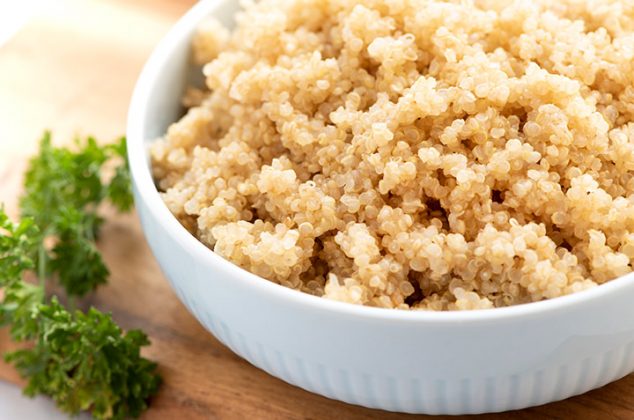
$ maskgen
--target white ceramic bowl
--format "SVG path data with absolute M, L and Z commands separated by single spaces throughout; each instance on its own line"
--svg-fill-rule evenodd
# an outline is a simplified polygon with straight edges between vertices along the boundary
M 190 235 L 171 214 L 161 200 L 151 177 L 147 149 L 151 140 L 161 135 L 181 114 L 180 98 L 192 72 L 189 59 L 190 38 L 199 21 L 212 14 L 229 26 L 237 8 L 235 0 L 200 2 L 181 19 L 156 49 L 145 67 L 136 87 L 129 114 L 128 131 L 129 150 L 137 207 L 147 239 L 165 274 L 180 298 L 199 321 L 222 342 L 254 365 L 287 382 L 324 396 L 364 406 L 402 412 L 440 414 L 460 414 L 503 411 L 538 405 L 580 394 L 620 378 L 634 370 L 634 277 L 630 275 L 594 289 L 558 299 L 509 308 L 482 311 L 446 313 L 412 312 L 363 307 L 325 300 L 285 288 L 262 279 L 222 259 Z

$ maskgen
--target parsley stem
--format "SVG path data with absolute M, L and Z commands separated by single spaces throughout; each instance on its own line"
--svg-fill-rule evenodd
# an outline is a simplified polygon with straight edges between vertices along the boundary
M 38 274 L 39 284 L 45 294 L 46 272 L 46 257 L 47 259 L 46 250 L 44 245 L 45 244 L 41 243 L 38 249 Z
M 94 243 L 95 241 L 94 228 L 95 230 L 94 223 L 93 221 L 92 223 L 84 224 L 80 226 L 79 227 L 80 236 L 87 238 L 90 242 Z

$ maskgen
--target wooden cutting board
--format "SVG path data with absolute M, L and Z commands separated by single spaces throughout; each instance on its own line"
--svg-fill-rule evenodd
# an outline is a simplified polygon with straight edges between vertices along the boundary
M 134 83 L 143 64 L 152 48 L 173 22 L 193 4 L 193 0 L 58 0 L 54 2 L 41 2 L 44 8 L 5 46 L 0 47 L 0 198 L 15 216 L 15 206 L 25 159 L 34 149 L 43 129 L 53 129 L 57 143 L 67 141 L 75 134 L 93 134 L 104 140 L 110 140 L 124 133 L 127 107 Z M 100 247 L 112 272 L 110 283 L 83 302 L 111 312 L 123 328 L 141 328 L 149 334 L 153 342 L 145 354 L 159 363 L 165 383 L 145 417 L 152 419 L 252 418 L 257 419 L 397 419 L 415 417 L 361 408 L 330 400 L 296 388 L 266 374 L 235 355 L 204 330 L 178 300 L 163 277 L 145 242 L 136 216 L 112 216 L 105 227 Z M 482 416 L 489 419 L 524 418 L 634 418 L 634 375 L 583 396 L 558 403 L 513 413 Z M 0 364 L 0 379 L 22 383 L 11 367 Z M 0 335 L 0 353 L 12 347 L 4 330 Z

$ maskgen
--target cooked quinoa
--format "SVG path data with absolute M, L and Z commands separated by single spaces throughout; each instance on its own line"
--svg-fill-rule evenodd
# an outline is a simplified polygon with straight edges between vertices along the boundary
M 443 310 L 492 308 L 543 300 L 584 290 L 631 272 L 634 259 L 634 2 L 613 0 L 483 0 L 446 2 L 434 0 L 263 0 L 246 3 L 232 34 L 215 21 L 205 23 L 193 40 L 195 60 L 204 65 L 205 90 L 190 90 L 184 99 L 189 111 L 152 147 L 153 171 L 165 203 L 182 224 L 219 255 L 260 276 L 290 288 L 336 300 L 384 308 Z

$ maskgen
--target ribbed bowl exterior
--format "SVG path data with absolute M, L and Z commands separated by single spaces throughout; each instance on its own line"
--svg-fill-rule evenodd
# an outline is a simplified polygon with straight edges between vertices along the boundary
M 147 239 L 163 271 L 180 298 L 191 312 L 213 335 L 250 363 L 287 382 L 327 397 L 363 406 L 401 412 L 435 414 L 470 414 L 505 411 L 543 404 L 586 392 L 622 377 L 634 370 L 634 280 L 631 276 L 574 296 L 522 307 L 458 315 L 418 313 L 362 308 L 323 300 L 268 283 L 224 261 L 190 236 L 169 213 L 154 187 L 148 167 L 147 146 L 150 141 L 164 133 L 169 123 L 179 117 L 179 99 L 190 77 L 189 42 L 193 30 L 200 21 L 211 14 L 230 24 L 237 7 L 236 1 L 201 1 L 182 19 L 159 45 L 146 66 L 136 87 L 129 115 L 128 132 L 129 150 L 137 207 Z
M 330 398 L 368 407 L 401 412 L 435 414 L 470 414 L 504 411 L 539 405 L 586 392 L 622 377 L 634 370 L 634 307 L 631 303 L 634 292 L 605 295 L 579 304 L 573 303 L 541 312 L 469 322 L 445 322 L 441 319 L 401 320 L 358 317 L 353 311 L 331 312 L 280 296 L 268 296 L 265 291 L 237 281 L 211 258 L 202 260 L 181 244 L 175 241 L 140 199 L 138 209 L 149 242 L 162 268 L 177 294 L 194 316 L 216 337 L 236 353 L 254 365 L 289 383 Z

